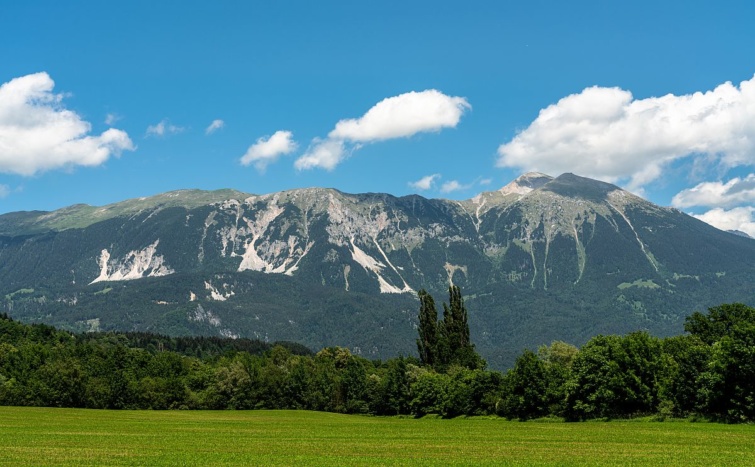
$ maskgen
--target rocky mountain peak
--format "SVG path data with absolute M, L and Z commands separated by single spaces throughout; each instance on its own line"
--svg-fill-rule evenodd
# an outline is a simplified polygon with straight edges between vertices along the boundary
M 510 194 L 514 194 L 523 195 L 528 193 L 543 186 L 554 179 L 550 176 L 539 172 L 529 172 L 520 176 L 499 190 L 500 193 L 505 195 Z
M 623 191 L 622 189 L 612 184 L 596 180 L 578 176 L 571 173 L 565 173 L 543 185 L 542 189 L 566 197 L 583 199 L 596 202 L 603 202 L 607 199 L 609 194 L 616 191 Z

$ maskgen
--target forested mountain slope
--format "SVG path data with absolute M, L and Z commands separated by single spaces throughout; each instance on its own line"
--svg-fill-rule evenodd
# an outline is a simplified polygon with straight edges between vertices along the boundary
M 415 291 L 423 289 L 442 295 L 450 282 L 461 287 L 469 310 L 472 338 L 481 354 L 495 367 L 508 366 L 522 349 L 561 339 L 580 344 L 593 335 L 646 329 L 660 335 L 680 333 L 685 315 L 724 302 L 755 303 L 755 240 L 721 231 L 676 210 L 657 206 L 612 185 L 566 173 L 556 178 L 530 172 L 498 190 L 461 202 L 409 196 L 399 198 L 386 194 L 347 194 L 331 189 L 302 189 L 257 196 L 230 190 L 211 192 L 186 190 L 99 207 L 78 205 L 53 212 L 25 212 L 0 215 L 0 294 L 3 312 L 24 321 L 44 322 L 74 330 L 121 330 L 298 341 L 314 349 L 338 344 L 371 359 L 414 353 L 418 304 Z

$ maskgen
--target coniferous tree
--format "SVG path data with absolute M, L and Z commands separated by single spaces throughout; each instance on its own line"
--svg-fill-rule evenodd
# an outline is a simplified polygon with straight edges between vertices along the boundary
M 418 351 L 421 363 L 428 366 L 435 366 L 438 362 L 438 351 L 439 337 L 437 317 L 437 312 L 433 298 L 424 289 L 417 292 L 420 300 L 419 325 L 419 337 L 417 340 Z
M 451 365 L 458 365 L 471 369 L 481 369 L 485 367 L 485 362 L 476 352 L 470 341 L 470 335 L 468 323 L 468 314 L 460 290 L 457 286 L 449 286 L 449 304 L 443 304 L 443 320 L 437 320 L 437 313 L 432 297 L 424 290 L 419 292 L 420 301 L 419 330 L 418 349 L 422 363 L 443 372 Z
M 449 305 L 444 304 L 443 323 L 443 329 L 445 333 L 449 352 L 452 359 L 463 349 L 469 345 L 469 331 L 467 313 L 459 287 L 455 286 L 449 286 Z

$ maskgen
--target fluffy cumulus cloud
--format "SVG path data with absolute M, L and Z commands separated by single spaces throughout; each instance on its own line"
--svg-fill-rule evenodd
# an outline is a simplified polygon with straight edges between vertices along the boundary
M 262 137 L 258 139 L 254 144 L 250 146 L 240 160 L 241 164 L 245 166 L 252 164 L 260 171 L 264 171 L 268 165 L 274 162 L 283 155 L 293 152 L 297 148 L 297 144 L 293 139 L 293 132 L 280 130 L 268 138 Z
M 709 224 L 722 230 L 737 230 L 746 233 L 755 239 L 755 207 L 747 206 L 743 207 L 739 207 L 728 210 L 720 208 L 716 208 L 700 215 L 693 216 Z
M 693 187 L 682 191 L 672 198 L 672 205 L 680 208 L 699 207 L 705 207 L 714 208 L 704 213 L 693 216 L 723 230 L 738 230 L 755 237 L 755 208 L 751 206 L 755 203 L 755 173 L 742 178 L 737 177 L 725 182 L 718 181 L 701 183 Z
M 672 205 L 683 208 L 695 206 L 718 207 L 729 207 L 744 204 L 755 204 L 755 174 L 750 174 L 743 178 L 734 178 L 725 183 L 719 181 L 701 183 L 694 187 L 682 191 L 673 197 L 672 201 Z
M 464 111 L 471 108 L 465 98 L 448 96 L 436 90 L 427 90 L 420 92 L 411 92 L 384 99 L 371 108 L 365 115 L 357 119 L 347 119 L 339 121 L 330 133 L 328 138 L 361 142 L 369 142 L 411 136 L 417 133 L 439 131 L 444 128 L 451 128 L 456 127 Z
M 74 166 L 98 166 L 113 156 L 119 156 L 123 150 L 135 150 L 134 145 L 126 132 L 111 128 L 98 135 L 90 135 L 91 125 L 74 112 L 63 107 L 63 95 L 53 93 L 54 82 L 47 73 L 42 72 L 13 79 L 0 86 L 0 172 L 29 176 L 43 171 Z
M 420 92 L 410 92 L 384 99 L 372 107 L 361 118 L 340 120 L 324 140 L 315 140 L 306 153 L 297 160 L 295 165 L 298 169 L 323 168 L 331 170 L 363 144 L 404 137 L 409 137 L 421 132 L 436 132 L 446 128 L 453 128 L 457 126 L 464 112 L 471 108 L 467 100 L 461 97 L 448 96 L 433 89 Z
M 223 128 L 225 125 L 224 121 L 220 119 L 216 119 L 211 122 L 211 123 L 205 130 L 205 135 L 209 135 Z
M 303 156 L 297 159 L 294 165 L 296 169 L 303 170 L 319 167 L 328 170 L 333 170 L 348 154 L 347 150 L 343 141 L 339 140 L 332 140 L 328 139 L 324 140 L 315 139 Z
M 417 190 L 424 191 L 431 189 L 435 185 L 435 181 L 442 176 L 439 174 L 432 174 L 423 177 L 415 182 L 410 182 L 409 186 Z
M 152 136 L 161 137 L 174 134 L 181 133 L 185 128 L 171 124 L 168 119 L 163 119 L 157 124 L 148 126 L 146 132 L 146 136 Z
M 710 91 L 684 95 L 670 95 L 636 100 L 629 91 L 617 88 L 593 87 L 563 98 L 556 103 L 542 110 L 533 122 L 510 141 L 499 146 L 497 165 L 556 174 L 571 172 L 612 182 L 628 181 L 630 188 L 638 188 L 658 178 L 666 165 L 679 158 L 700 156 L 716 161 L 726 168 L 755 163 L 755 77 L 736 86 L 729 82 L 722 84 Z
M 0 184 L 0 199 L 7 197 L 10 194 L 10 190 L 11 191 L 9 186 L 4 184 Z

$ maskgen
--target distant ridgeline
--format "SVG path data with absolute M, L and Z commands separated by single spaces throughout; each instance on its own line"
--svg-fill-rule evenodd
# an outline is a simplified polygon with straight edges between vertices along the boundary
M 442 321 L 437 322 L 436 331 L 420 330 L 417 343 L 422 353 L 430 335 L 438 337 L 434 346 L 435 363 L 402 357 L 372 362 L 337 346 L 323 349 L 314 355 L 302 346 L 215 338 L 169 338 L 162 335 L 112 333 L 74 334 L 45 325 L 25 325 L 0 314 L 0 405 L 148 409 L 299 409 L 382 415 L 497 415 L 521 420 L 549 416 L 578 420 L 652 416 L 660 420 L 671 417 L 689 417 L 734 422 L 755 422 L 755 309 L 738 303 L 711 308 L 707 314 L 695 313 L 686 320 L 687 335 L 660 339 L 643 332 L 593 337 L 580 350 L 559 340 L 534 352 L 528 350 L 519 355 L 513 368 L 504 374 L 484 369 L 471 344 L 454 345 L 468 333 L 456 318 L 465 315 L 464 304 L 452 293 Z
M 331 189 L 302 189 L 257 196 L 230 190 L 211 192 L 184 190 L 98 207 L 78 205 L 52 212 L 19 212 L 0 215 L 0 310 L 21 321 L 54 325 L 71 331 L 126 331 L 293 341 L 314 349 L 337 345 L 370 359 L 417 354 L 413 344 L 418 321 L 417 290 L 442 295 L 450 284 L 462 287 L 470 316 L 470 333 L 479 352 L 493 368 L 510 368 L 522 348 L 536 348 L 559 338 L 580 345 L 596 334 L 623 334 L 640 328 L 658 336 L 681 334 L 686 314 L 732 300 L 755 306 L 755 240 L 716 229 L 675 209 L 658 207 L 613 185 L 565 173 L 557 178 L 530 172 L 497 191 L 486 192 L 465 201 L 427 199 L 416 195 L 397 197 L 386 194 L 347 194 Z

